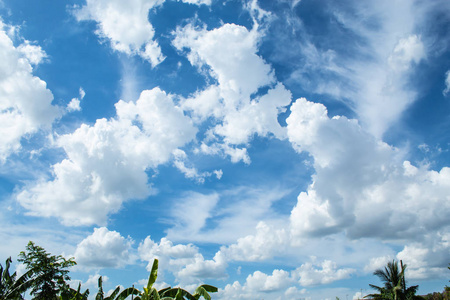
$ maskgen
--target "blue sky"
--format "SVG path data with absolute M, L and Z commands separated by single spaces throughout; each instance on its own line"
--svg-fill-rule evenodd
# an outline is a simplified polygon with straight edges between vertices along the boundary
M 154 257 L 161 259 L 158 286 L 180 285 L 189 289 L 201 283 L 212 283 L 221 289 L 214 299 L 355 299 L 370 292 L 369 283 L 379 283 L 371 273 L 391 259 L 402 259 L 408 266 L 408 283 L 420 285 L 419 294 L 442 290 L 447 283 L 450 258 L 450 40 L 450 3 L 446 1 L 400 1 L 224 0 L 36 1 L 0 0 L 0 135 L 0 215 L 1 261 L 22 251 L 30 239 L 55 254 L 75 257 L 78 264 L 71 272 L 74 285 L 79 281 L 95 295 L 98 275 L 104 277 L 105 289 L 113 289 L 117 284 L 142 286 Z

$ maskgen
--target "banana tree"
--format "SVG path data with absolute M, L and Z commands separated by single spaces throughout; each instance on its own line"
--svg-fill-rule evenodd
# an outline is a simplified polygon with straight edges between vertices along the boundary
M 99 289 L 97 294 L 95 298 L 95 300 L 123 300 L 125 299 L 132 294 L 137 295 L 139 294 L 139 291 L 132 287 L 133 288 L 128 288 L 120 292 L 120 286 L 117 286 L 115 290 L 109 296 L 105 297 L 104 294 L 102 284 L 102 277 L 100 276 L 98 280 L 98 285 Z
M 192 300 L 197 300 L 201 297 L 207 300 L 211 300 L 209 293 L 213 293 L 219 291 L 216 287 L 209 285 L 202 285 L 198 287 L 193 295 L 183 289 L 179 288 L 173 288 L 169 287 L 159 290 L 159 291 L 155 288 L 153 286 L 157 278 L 158 265 L 158 261 L 156 258 L 153 263 L 152 267 L 146 287 L 144 287 L 142 292 L 136 289 L 132 290 L 130 295 L 137 295 L 133 300 L 186 300 L 184 299 Z
M 69 285 L 65 284 L 64 284 L 62 289 L 61 290 L 59 299 L 62 300 L 88 300 L 89 291 L 88 288 L 85 292 L 81 293 L 81 283 L 80 283 L 77 290 L 72 289 Z
M 12 275 L 9 272 L 10 265 L 12 261 L 10 256 L 6 261 L 5 270 L 0 263 L 0 300 L 13 299 L 22 300 L 23 298 L 21 294 L 25 292 L 25 291 L 29 289 L 33 282 L 32 276 L 33 274 L 31 270 L 27 272 L 18 278 L 16 279 L 17 275 L 15 271 Z

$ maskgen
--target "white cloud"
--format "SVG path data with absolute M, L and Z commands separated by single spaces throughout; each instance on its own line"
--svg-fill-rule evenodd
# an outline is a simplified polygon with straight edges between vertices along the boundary
M 285 245 L 288 241 L 288 235 L 284 229 L 277 229 L 269 226 L 263 222 L 260 222 L 256 227 L 256 233 L 253 235 L 249 235 L 238 239 L 236 243 L 227 247 L 223 247 L 221 250 L 228 259 L 236 261 L 262 261 L 271 258 L 277 253 L 282 252 L 283 247 L 279 245 Z
M 5 31 L 5 26 L 0 20 L 0 52 L 2 59 L 0 63 L 0 121 L 1 125 L 0 130 L 0 162 L 3 162 L 11 154 L 21 149 L 21 139 L 37 132 L 42 129 L 49 129 L 54 120 L 62 115 L 58 107 L 52 105 L 53 97 L 51 91 L 47 89 L 46 83 L 37 77 L 33 76 L 31 64 L 38 64 L 46 55 L 39 46 L 35 46 L 26 41 L 16 49 L 12 41 Z
M 17 50 L 23 54 L 31 64 L 36 65 L 40 64 L 46 57 L 47 59 L 47 55 L 40 46 L 36 45 L 32 45 L 29 41 L 24 41 L 24 43 L 23 43 L 17 47 Z
M 289 138 L 295 149 L 308 152 L 314 160 L 315 173 L 311 184 L 306 191 L 299 195 L 297 204 L 291 212 L 291 232 L 294 242 L 314 236 L 329 236 L 334 233 L 344 232 L 349 239 L 368 238 L 391 239 L 400 243 L 417 241 L 420 245 L 438 245 L 439 253 L 449 250 L 449 245 L 439 242 L 439 235 L 431 236 L 426 241 L 425 237 L 430 232 L 444 233 L 450 224 L 447 216 L 450 211 L 449 197 L 450 187 L 450 169 L 445 167 L 438 171 L 430 170 L 427 166 L 415 167 L 408 161 L 403 160 L 402 152 L 378 140 L 362 129 L 356 121 L 340 117 L 329 118 L 323 105 L 310 102 L 305 99 L 298 99 L 291 107 L 292 113 L 287 120 Z M 432 264 L 430 256 L 425 262 Z
M 189 49 L 187 56 L 192 65 L 208 71 L 211 77 L 217 80 L 218 84 L 209 86 L 205 90 L 195 93 L 192 97 L 185 100 L 183 104 L 184 108 L 190 110 L 197 121 L 202 121 L 209 117 L 213 117 L 220 122 L 211 132 L 218 139 L 223 139 L 226 146 L 220 146 L 220 141 L 208 145 L 232 157 L 233 161 L 243 160 L 249 164 L 249 159 L 235 152 L 243 149 L 228 146 L 248 143 L 254 134 L 265 136 L 273 135 L 279 138 L 285 138 L 285 130 L 278 122 L 277 117 L 280 112 L 284 112 L 291 99 L 291 93 L 280 83 L 276 84 L 274 73 L 270 66 L 257 53 L 257 47 L 260 37 L 257 27 L 249 31 L 245 27 L 233 24 L 226 24 L 210 31 L 195 28 L 191 25 L 176 30 L 173 44 L 178 50 Z M 259 89 L 266 86 L 271 87 L 266 94 L 254 95 Z
M 284 296 L 286 294 L 286 296 L 294 294 L 298 295 L 299 294 L 295 287 L 288 287 L 293 284 L 293 279 L 287 271 L 281 270 L 274 270 L 270 276 L 260 271 L 256 271 L 247 277 L 243 286 L 237 281 L 231 284 L 227 284 L 224 288 L 219 290 L 218 299 L 262 299 L 266 298 L 275 299 L 285 299 Z M 282 292 L 286 290 L 286 293 Z
M 246 281 L 246 285 L 248 289 L 255 291 L 261 291 L 266 292 L 275 291 L 287 288 L 292 281 L 290 277 L 289 272 L 282 270 L 274 270 L 270 276 L 259 271 L 257 271 L 247 277 Z
M 176 149 L 173 153 L 174 157 L 174 166 L 182 173 L 188 178 L 193 179 L 200 183 L 204 183 L 205 178 L 215 175 L 217 179 L 220 179 L 222 175 L 222 170 L 215 170 L 211 172 L 200 172 L 194 167 L 190 167 L 186 164 L 188 164 L 188 160 L 187 155 L 184 151 L 180 149 Z
M 388 128 L 397 122 L 402 113 L 417 99 L 417 89 L 408 81 L 415 71 L 413 67 L 426 57 L 434 42 L 422 39 L 420 30 L 426 29 L 425 16 L 430 12 L 423 7 L 427 4 L 408 1 L 395 1 L 383 0 L 376 3 L 356 1 L 351 1 L 351 5 L 341 5 L 330 2 L 326 10 L 332 14 L 328 17 L 335 20 L 338 32 L 331 30 L 328 36 L 319 37 L 308 31 L 308 27 L 294 14 L 286 15 L 286 28 L 280 29 L 281 36 L 277 34 L 276 40 L 284 39 L 293 43 L 278 47 L 279 52 L 275 53 L 276 59 L 284 63 L 298 64 L 291 76 L 291 84 L 298 84 L 314 93 L 331 95 L 347 104 L 357 114 L 362 126 L 376 137 L 381 138 Z M 342 29 L 348 33 L 341 37 Z M 290 35 L 295 31 L 294 38 Z M 428 38 L 429 34 L 423 33 Z
M 368 264 L 364 267 L 364 271 L 367 272 L 373 272 L 378 269 L 383 268 L 385 267 L 387 263 L 393 260 L 394 259 L 390 256 L 382 256 L 380 257 L 375 257 L 371 258 Z
M 211 0 L 180 0 L 184 3 L 200 5 L 211 5 Z
M 222 27 L 208 31 L 204 29 L 196 29 L 190 25 L 176 31 L 173 45 L 180 51 L 184 48 L 190 49 L 187 56 L 192 65 L 202 68 L 205 64 L 211 67 L 211 76 L 217 79 L 226 102 L 224 106 L 234 108 L 240 106 L 241 102 L 249 99 L 250 95 L 257 91 L 259 87 L 265 86 L 274 82 L 274 74 L 269 65 L 261 58 L 257 54 L 257 44 L 259 37 L 257 30 L 248 31 L 245 27 L 233 24 L 225 24 Z
M 410 67 L 412 63 L 418 64 L 421 60 L 425 58 L 425 51 L 423 43 L 417 35 L 412 35 L 408 37 L 399 40 L 392 53 L 388 58 L 388 62 L 391 68 L 395 71 L 407 71 Z
M 189 284 L 197 283 L 201 282 L 206 279 L 223 279 L 227 277 L 226 269 L 228 265 L 226 259 L 219 250 L 215 255 L 212 260 L 205 260 L 203 255 L 199 254 L 195 255 L 194 260 L 178 272 L 176 274 L 177 279 L 180 283 Z
M 98 1 L 88 0 L 85 6 L 75 10 L 75 15 L 78 21 L 85 21 L 92 20 L 98 23 L 98 27 L 96 33 L 100 37 L 109 40 L 112 48 L 117 51 L 125 53 L 129 55 L 138 55 L 147 60 L 155 67 L 164 60 L 160 47 L 154 39 L 155 31 L 152 25 L 148 20 L 148 14 L 151 9 L 163 4 L 164 0 L 133 0 L 125 2 L 119 0 L 109 1 L 104 0 Z
M 270 231 L 273 222 L 279 222 L 280 216 L 274 212 L 272 205 L 283 198 L 289 192 L 279 187 L 272 186 L 268 188 L 239 187 L 223 191 L 219 194 L 214 193 L 210 194 L 188 193 L 174 204 L 171 214 L 174 226 L 167 230 L 167 237 L 176 241 L 193 241 L 213 243 L 233 243 L 238 239 L 257 232 L 256 240 L 262 242 L 263 234 Z M 243 249 L 239 246 L 230 250 L 230 256 L 237 256 L 245 252 L 251 254 L 249 249 Z M 284 232 L 280 231 L 269 236 L 282 238 Z M 242 240 L 243 248 L 250 246 L 247 241 Z M 180 216 L 179 211 L 186 211 L 191 213 Z M 255 254 L 255 260 L 264 253 Z M 207 224 L 209 220 L 214 220 L 213 224 Z M 264 222 L 257 226 L 262 221 Z
M 111 120 L 99 119 L 93 126 L 83 125 L 73 133 L 64 135 L 58 138 L 57 143 L 66 152 L 67 158 L 53 166 L 54 179 L 49 181 L 42 179 L 25 187 L 17 196 L 19 203 L 28 210 L 30 214 L 40 216 L 54 216 L 67 225 L 105 224 L 109 214 L 119 210 L 123 201 L 145 198 L 152 193 L 146 171 L 168 161 L 173 151 L 194 139 L 196 131 L 189 118 L 185 117 L 181 109 L 175 106 L 170 96 L 159 89 L 143 91 L 136 103 L 119 101 L 116 105 L 117 117 Z
M 219 251 L 212 260 L 205 260 L 196 246 L 189 244 L 185 245 L 181 244 L 174 245 L 171 241 L 166 238 L 162 238 L 159 243 L 154 242 L 149 236 L 139 245 L 138 249 L 141 260 L 149 262 L 147 268 L 150 271 L 154 259 L 158 259 L 160 265 L 165 267 L 159 272 L 162 280 L 166 271 L 170 272 L 174 275 L 177 282 L 184 286 L 191 284 L 198 283 L 205 279 L 212 278 L 223 278 L 227 276 L 225 272 L 227 265 L 225 259 Z
M 445 77 L 446 75 L 445 80 L 445 85 L 446 87 L 443 92 L 444 96 L 447 96 L 449 94 L 450 90 L 450 70 L 446 72 Z
M 307 193 L 302 193 L 299 197 L 299 202 L 292 212 L 291 220 L 299 220 L 303 227 L 301 231 L 312 232 L 316 230 L 338 230 L 344 227 L 349 229 L 349 234 L 355 236 L 385 236 L 398 237 L 401 233 L 421 232 L 421 226 L 432 228 L 436 225 L 439 229 L 447 223 L 440 212 L 449 210 L 446 192 L 450 187 L 444 180 L 448 176 L 449 168 L 444 168 L 439 172 L 413 167 L 409 162 L 405 164 L 397 150 L 377 140 L 362 130 L 356 122 L 342 117 L 328 118 L 326 110 L 321 104 L 315 104 L 299 98 L 291 107 L 292 113 L 288 120 L 288 135 L 295 148 L 301 151 L 307 151 L 314 159 L 315 170 L 314 181 L 309 188 Z M 326 219 L 314 224 L 310 229 L 305 227 L 305 218 L 312 220 L 319 215 Z M 429 200 L 426 204 L 421 200 L 425 195 Z M 413 218 L 416 226 L 408 226 Z M 385 227 L 387 223 L 392 227 Z M 396 199 L 395 203 L 389 200 Z
M 219 195 L 215 193 L 207 195 L 194 192 L 190 192 L 183 197 L 178 201 L 174 205 L 171 213 L 174 221 L 174 226 L 167 231 L 167 236 L 172 239 L 179 240 L 184 240 L 198 233 L 205 228 L 207 220 L 213 217 L 213 212 L 219 200 Z M 183 212 L 183 214 L 179 214 L 179 212 Z
M 301 286 L 308 286 L 322 284 L 327 284 L 336 281 L 349 278 L 356 270 L 347 268 L 342 269 L 338 269 L 336 263 L 329 260 L 324 260 L 319 266 L 314 263 L 309 262 L 302 265 L 292 273 L 299 277 L 299 282 Z
M 67 111 L 70 112 L 77 111 L 81 111 L 80 100 L 81 99 L 76 98 L 72 98 L 68 105 L 67 106 Z
M 94 232 L 78 244 L 74 255 L 75 259 L 80 267 L 87 269 L 114 268 L 122 267 L 132 262 L 132 256 L 130 252 L 132 245 L 132 240 L 129 238 L 125 238 L 115 231 L 109 231 L 105 226 L 100 228 L 94 228 Z

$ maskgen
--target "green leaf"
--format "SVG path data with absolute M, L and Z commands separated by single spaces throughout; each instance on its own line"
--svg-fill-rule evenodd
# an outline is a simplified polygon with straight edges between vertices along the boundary
M 200 296 L 207 300 L 211 300 L 211 296 L 208 293 L 204 287 L 200 286 L 196 289 L 194 296 L 194 297 L 198 299 L 199 299 Z M 197 294 L 199 297 L 197 298 Z
M 105 300 L 113 300 L 117 297 L 116 296 L 120 291 L 120 286 L 117 286 L 116 288 L 111 295 L 105 298 Z
M 115 300 L 123 300 L 127 298 L 128 296 L 133 295 L 139 295 L 142 293 L 139 290 L 133 287 L 126 289 L 119 294 Z M 137 299 L 137 296 L 136 298 L 133 299 Z
M 158 266 L 158 259 L 154 259 L 154 260 L 148 282 L 147 287 L 147 289 L 151 289 L 157 278 Z
M 202 287 L 208 292 L 213 293 L 218 292 L 218 288 L 214 286 L 205 284 L 198 287 Z
M 174 299 L 177 300 L 183 300 L 183 294 L 181 289 L 178 289 L 178 290 L 177 294 L 176 294 Z

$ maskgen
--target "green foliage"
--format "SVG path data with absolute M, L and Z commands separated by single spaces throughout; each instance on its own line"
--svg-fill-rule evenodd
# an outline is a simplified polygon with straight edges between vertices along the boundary
M 402 261 L 400 261 L 400 269 L 397 261 L 393 260 L 392 262 L 388 262 L 387 266 L 383 269 L 377 269 L 373 274 L 380 278 L 384 285 L 385 286 L 381 287 L 371 284 L 369 285 L 379 293 L 364 296 L 369 297 L 372 299 L 383 300 L 404 300 L 423 299 L 415 295 L 419 286 L 412 286 L 407 288 L 406 285 L 405 275 L 406 265 L 403 265 Z
M 95 300 L 123 300 L 134 293 L 136 295 L 137 295 L 139 291 L 133 288 L 128 288 L 121 292 L 120 291 L 120 287 L 118 286 L 113 292 L 110 296 L 104 297 L 104 294 L 102 284 L 102 277 L 100 276 L 98 281 L 98 285 L 99 289 L 97 295 L 96 294 Z
M 77 290 L 72 289 L 69 285 L 65 284 L 61 289 L 60 294 L 60 300 L 88 300 L 89 291 L 88 289 L 84 292 L 82 293 L 80 292 L 81 288 L 81 283 L 80 283 Z
M 17 275 L 15 271 L 12 275 L 9 272 L 10 265 L 12 261 L 10 256 L 6 261 L 4 270 L 3 267 L 0 263 L 0 300 L 12 299 L 16 300 L 22 300 L 23 298 L 21 294 L 25 292 L 31 285 L 33 281 L 32 281 L 31 277 L 33 272 L 29 271 L 23 275 L 16 279 Z
M 52 255 L 30 241 L 26 247 L 26 251 L 22 251 L 19 255 L 19 261 L 25 265 L 28 271 L 23 275 L 16 279 L 16 273 L 11 275 L 9 272 L 11 262 L 11 258 L 6 259 L 5 270 L 0 263 L 0 300 L 24 300 L 21 294 L 31 289 L 30 293 L 33 297 L 33 300 L 88 300 L 89 290 L 81 292 L 81 283 L 76 291 L 65 282 L 70 280 L 68 268 L 77 264 L 73 258 L 67 259 L 60 255 L 56 256 Z M 135 300 L 198 300 L 202 298 L 206 300 L 211 300 L 210 293 L 214 293 L 219 290 L 215 287 L 210 285 L 201 285 L 197 287 L 193 295 L 184 289 L 167 287 L 158 291 L 153 285 L 156 281 L 158 273 L 158 261 L 156 258 L 153 263 L 147 284 L 141 291 L 133 287 L 121 291 L 119 286 L 107 297 L 104 296 L 102 277 L 99 277 L 98 284 L 98 291 L 94 300 L 124 300 L 131 296 Z
M 136 289 L 130 290 L 130 294 L 137 295 L 134 299 L 135 300 L 197 300 L 201 297 L 207 300 L 211 300 L 209 293 L 213 293 L 219 291 L 216 287 L 209 285 L 200 285 L 195 291 L 194 296 L 185 290 L 180 288 L 173 288 L 169 287 L 162 289 L 158 291 L 153 286 L 157 278 L 158 265 L 158 261 L 159 260 L 155 259 L 152 266 L 147 285 L 148 286 L 144 287 L 142 292 Z
M 77 264 L 72 257 L 68 261 L 60 255 L 56 256 L 46 252 L 43 248 L 36 245 L 30 241 L 26 247 L 26 251 L 22 251 L 19 255 L 19 262 L 22 262 L 33 275 L 33 280 L 31 284 L 31 294 L 35 300 L 47 300 L 58 299 L 59 292 L 65 288 L 67 280 L 70 280 L 68 268 Z

